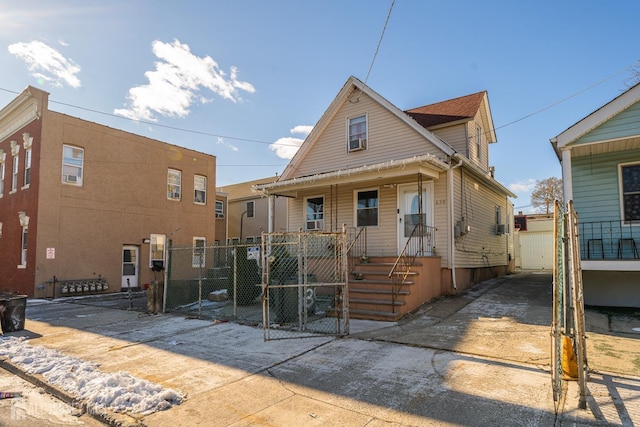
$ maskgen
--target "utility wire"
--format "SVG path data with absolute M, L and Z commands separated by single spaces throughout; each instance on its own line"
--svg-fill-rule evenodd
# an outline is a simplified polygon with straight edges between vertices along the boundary
M 364 82 L 366 84 L 370 74 L 376 58 L 379 49 L 390 17 L 395 1 L 396 0 L 392 0 L 385 22 L 381 35 L 379 40 L 373 57 L 368 71 L 365 79 Z

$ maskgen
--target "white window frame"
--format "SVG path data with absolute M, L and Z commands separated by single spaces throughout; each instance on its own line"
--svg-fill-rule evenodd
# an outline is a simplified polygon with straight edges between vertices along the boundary
M 3 197 L 4 193 L 5 175 L 6 169 L 6 165 L 5 161 L 1 161 L 0 164 L 0 198 Z
M 26 268 L 27 262 L 27 255 L 28 233 L 28 225 L 24 225 L 23 227 L 22 225 L 21 242 L 21 248 L 20 263 L 19 268 Z
M 62 174 L 61 179 L 62 183 L 70 185 L 79 186 L 83 186 L 84 157 L 84 148 L 63 144 L 62 163 Z M 71 157 L 65 156 L 65 151 L 72 150 L 71 154 L 75 154 L 74 149 L 81 153 L 80 164 L 77 164 L 77 159 L 72 156 Z M 78 173 L 74 174 L 65 173 L 65 169 L 76 169 Z M 66 161 L 65 159 L 70 159 Z
M 481 126 L 476 124 L 476 156 L 479 161 L 482 160 L 482 130 Z
M 181 199 L 182 188 L 181 181 L 182 171 L 177 169 L 168 168 L 167 175 L 167 199 L 169 200 L 180 201 Z
M 193 237 L 192 267 L 195 268 L 204 268 L 206 261 L 206 237 Z
M 219 219 L 224 219 L 225 215 L 224 214 L 224 202 L 219 200 L 216 200 L 215 211 L 215 217 Z
M 632 191 L 625 193 L 624 184 L 623 167 L 636 167 L 640 168 L 640 163 L 636 162 L 630 162 L 628 163 L 623 163 L 618 165 L 619 192 L 620 214 L 622 221 L 626 224 L 640 225 L 640 217 L 636 218 L 628 219 L 626 215 L 625 202 L 625 195 L 636 195 L 640 193 L 639 191 Z
M 254 218 L 255 216 L 255 201 L 248 201 L 246 205 L 247 217 L 248 218 Z M 251 205 L 251 209 L 250 207 Z
M 30 148 L 25 150 L 25 161 L 24 180 L 24 184 L 22 188 L 22 189 L 26 189 L 29 188 L 30 183 L 32 158 L 32 151 Z
M 153 268 L 153 261 L 161 261 L 164 267 L 164 264 L 166 256 L 166 235 L 162 234 L 151 234 L 150 239 L 149 268 Z
M 353 117 L 347 119 L 347 151 L 351 152 L 363 150 L 367 148 L 368 132 L 368 118 L 367 114 L 364 114 Z M 363 122 L 364 124 L 364 131 L 357 132 L 352 127 Z
M 12 168 L 12 185 L 10 194 L 14 193 L 18 190 L 17 189 L 19 162 L 19 156 L 17 155 L 13 157 Z
M 195 174 L 194 177 L 194 203 L 200 205 L 206 205 L 207 197 L 207 176 Z M 198 200 L 198 196 L 201 193 L 203 201 Z
M 380 222 L 380 191 L 378 187 L 369 188 L 354 190 L 354 224 L 356 224 L 356 227 L 375 227 L 379 226 Z M 372 191 L 377 191 L 377 205 L 375 208 L 371 207 L 367 207 L 361 208 L 358 207 L 359 195 L 361 193 L 369 192 Z M 361 225 L 359 222 L 359 218 L 358 213 L 363 209 L 376 209 L 377 213 L 376 218 L 376 224 L 366 225 Z
M 304 224 L 305 230 L 312 231 L 320 231 L 324 230 L 324 213 L 325 199 L 323 195 L 318 195 L 316 196 L 306 197 L 304 200 Z M 309 201 L 313 199 L 322 199 L 322 212 L 308 212 Z M 309 227 L 310 224 L 313 224 L 313 227 Z M 310 219 L 310 215 L 314 217 Z

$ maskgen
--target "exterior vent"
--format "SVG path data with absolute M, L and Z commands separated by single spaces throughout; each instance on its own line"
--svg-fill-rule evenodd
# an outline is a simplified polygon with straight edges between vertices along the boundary
M 364 150 L 366 147 L 366 139 L 360 138 L 359 139 L 355 139 L 350 141 L 349 144 L 349 151 L 357 151 Z

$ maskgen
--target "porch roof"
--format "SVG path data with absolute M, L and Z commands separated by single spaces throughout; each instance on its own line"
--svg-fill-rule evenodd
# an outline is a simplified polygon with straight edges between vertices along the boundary
M 428 154 L 399 160 L 392 160 L 380 163 L 339 170 L 282 180 L 271 183 L 254 185 L 253 189 L 266 195 L 278 195 L 296 198 L 298 191 L 338 184 L 349 183 L 359 183 L 369 181 L 377 181 L 389 178 L 394 178 L 419 174 L 436 179 L 449 168 L 449 164 L 433 155 Z

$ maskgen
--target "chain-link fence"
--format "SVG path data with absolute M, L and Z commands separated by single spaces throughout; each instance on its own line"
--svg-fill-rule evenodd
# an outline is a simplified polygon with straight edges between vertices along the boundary
M 348 312 L 347 264 L 345 253 L 346 233 L 338 233 L 298 232 L 296 233 L 277 233 L 263 234 L 263 278 L 265 285 L 263 304 L 265 339 L 297 338 L 314 334 L 337 335 L 345 335 L 349 333 Z
M 348 334 L 347 268 L 344 253 L 346 233 L 299 233 L 263 234 L 261 242 L 210 246 L 168 247 L 167 285 L 165 299 L 165 311 L 179 312 L 189 316 L 207 319 L 227 320 L 264 327 L 265 339 L 282 339 L 320 334 L 341 335 Z

